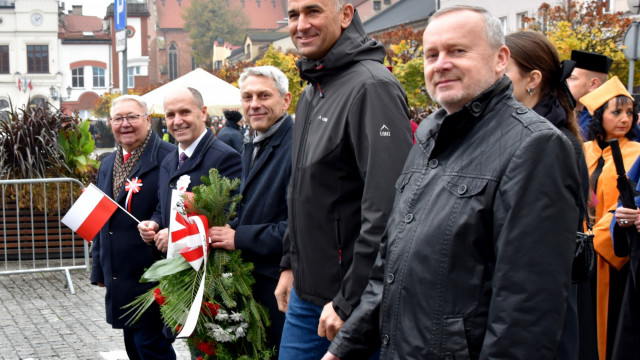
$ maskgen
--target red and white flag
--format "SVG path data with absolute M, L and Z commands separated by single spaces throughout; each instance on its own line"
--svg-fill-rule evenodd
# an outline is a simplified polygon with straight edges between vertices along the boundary
M 32 80 L 29 80 L 28 85 L 29 90 L 33 90 Z
M 115 202 L 101 191 L 95 185 L 90 184 L 76 201 L 61 221 L 64 224 L 80 235 L 80 236 L 90 243 L 118 207 Z
M 18 81 L 18 85 L 19 91 L 22 91 L 22 81 L 19 77 Z

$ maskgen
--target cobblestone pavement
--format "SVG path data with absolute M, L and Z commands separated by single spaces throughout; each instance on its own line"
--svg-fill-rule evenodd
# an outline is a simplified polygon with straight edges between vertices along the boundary
M 72 295 L 69 290 L 64 272 L 43 272 L 0 276 L 0 359 L 43 360 L 47 359 L 82 360 L 112 360 L 127 359 L 124 347 L 121 330 L 112 329 L 105 321 L 104 298 L 104 289 L 89 284 L 89 273 L 84 270 L 71 270 L 71 276 L 76 294 Z M 183 360 L 191 359 L 184 340 L 177 340 L 174 344 L 178 359 Z

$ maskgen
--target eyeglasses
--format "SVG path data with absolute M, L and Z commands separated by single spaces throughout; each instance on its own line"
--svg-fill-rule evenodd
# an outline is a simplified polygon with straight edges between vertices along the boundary
M 148 115 L 146 114 L 141 114 L 137 115 L 129 114 L 131 115 L 123 116 L 118 116 L 110 119 L 110 122 L 115 125 L 119 125 L 122 124 L 125 119 L 126 119 L 129 124 L 133 125 L 137 123 L 140 117 Z

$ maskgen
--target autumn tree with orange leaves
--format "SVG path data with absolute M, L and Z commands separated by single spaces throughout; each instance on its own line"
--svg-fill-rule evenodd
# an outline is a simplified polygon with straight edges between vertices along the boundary
M 419 121 L 436 108 L 436 104 L 428 96 L 426 92 L 424 76 L 424 59 L 422 43 L 422 39 L 424 30 L 415 30 L 410 27 L 402 25 L 397 29 L 388 31 L 374 37 L 384 45 L 386 53 L 385 65 L 391 67 L 393 73 L 400 82 L 406 92 L 413 119 Z
M 545 33 L 558 51 L 561 60 L 570 58 L 571 50 L 579 50 L 593 52 L 608 56 L 614 60 L 609 76 L 617 75 L 623 83 L 627 84 L 629 66 L 628 62 L 618 44 L 621 44 L 626 30 L 633 21 L 623 16 L 623 12 L 607 12 L 605 2 L 595 1 L 588 1 L 582 2 L 572 1 L 569 8 L 561 6 L 552 6 L 547 3 L 541 5 L 536 16 L 526 19 L 527 28 Z M 639 79 L 637 73 L 634 77 L 636 84 Z

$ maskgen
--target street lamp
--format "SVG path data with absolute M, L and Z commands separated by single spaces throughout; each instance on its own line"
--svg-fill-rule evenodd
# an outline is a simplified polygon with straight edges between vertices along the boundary
M 50 90 L 51 98 L 55 101 L 59 99 L 60 101 L 60 110 L 62 107 L 62 101 L 70 98 L 72 90 L 72 89 L 71 85 L 66 88 L 67 96 L 66 98 L 62 97 L 62 96 L 56 87 L 52 85 L 49 90 Z
M 50 93 L 51 97 L 54 101 L 58 100 L 59 97 L 60 99 L 60 104 L 59 108 L 63 107 L 62 106 L 62 99 L 57 89 L 57 88 L 52 85 L 49 90 L 50 90 Z

